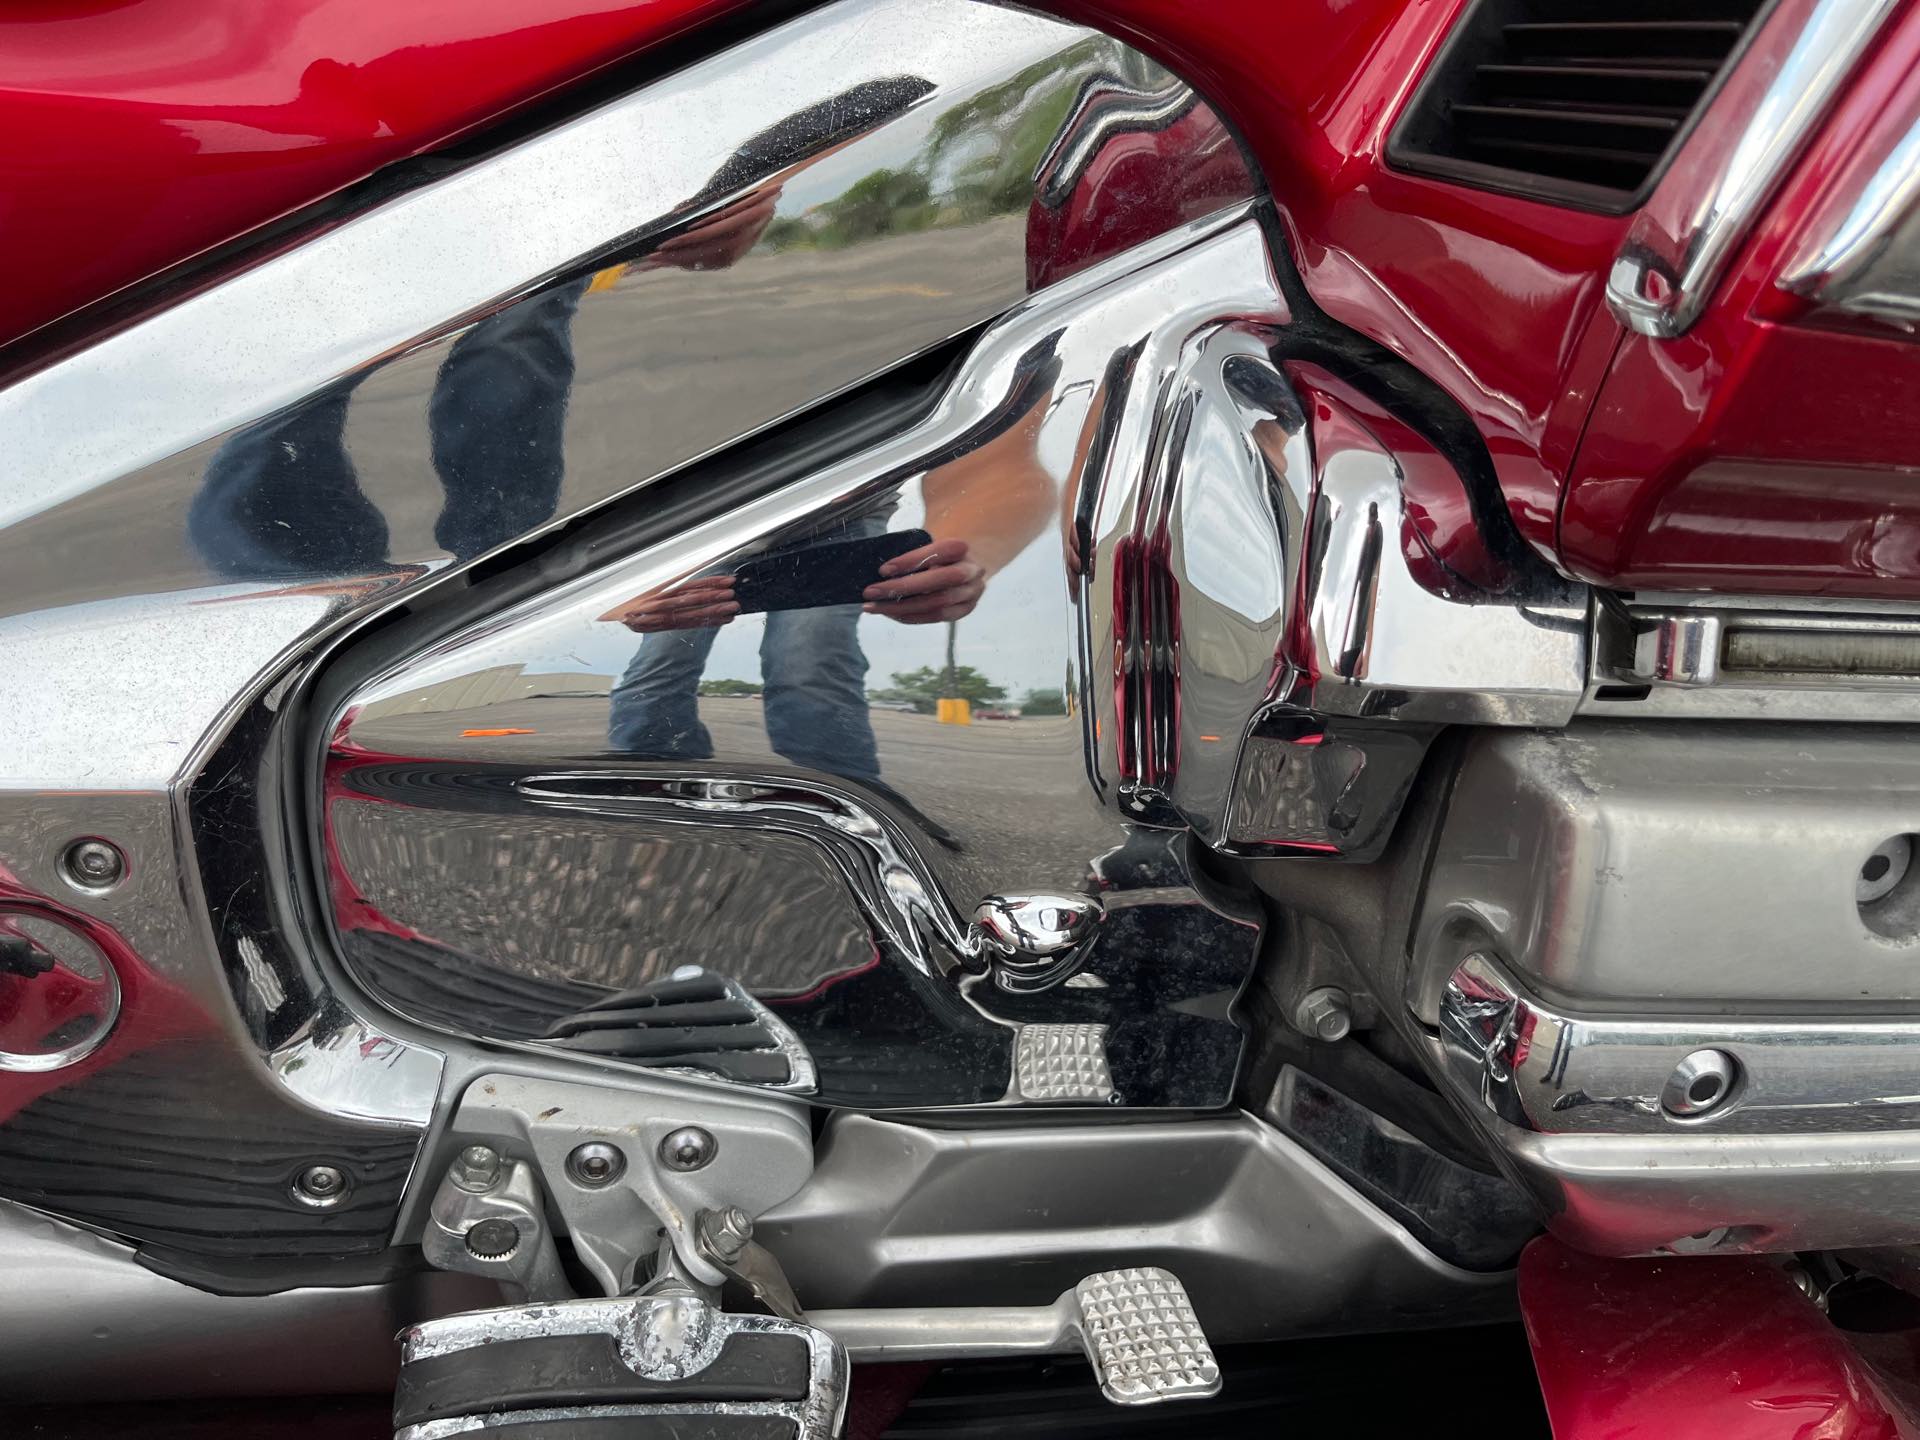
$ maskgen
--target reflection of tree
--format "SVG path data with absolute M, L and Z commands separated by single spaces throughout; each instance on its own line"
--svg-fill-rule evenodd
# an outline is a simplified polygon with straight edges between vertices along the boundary
M 862 177 L 836 198 L 817 207 L 808 218 L 782 217 L 767 228 L 766 241 L 776 249 L 804 246 L 839 248 L 886 234 L 915 232 L 931 227 L 938 215 L 938 208 L 932 204 L 930 186 L 926 175 L 916 170 L 897 170 L 882 168 Z
M 697 694 L 704 696 L 737 697 L 746 696 L 758 697 L 764 693 L 763 683 L 725 678 L 700 680 L 697 687 Z
M 949 688 L 945 670 L 925 667 L 909 672 L 894 672 L 892 688 L 870 690 L 870 698 L 885 701 L 907 702 L 923 713 L 934 713 L 941 698 L 960 698 L 975 704 L 1002 699 L 1006 693 L 1004 687 L 991 682 L 972 667 L 958 666 L 953 670 L 952 683 Z
M 1095 37 L 1032 66 L 941 113 L 918 152 L 903 168 L 879 168 L 802 215 L 777 218 L 765 231 L 764 244 L 773 249 L 811 248 L 838 249 L 882 235 L 910 233 L 1024 211 L 1031 198 L 1034 173 L 1072 108 L 1082 76 L 1111 66 L 1111 42 Z
M 1067 713 L 1064 694 L 1059 689 L 1040 689 L 1029 692 L 1021 705 L 1022 713 L 1029 716 L 1059 716 Z

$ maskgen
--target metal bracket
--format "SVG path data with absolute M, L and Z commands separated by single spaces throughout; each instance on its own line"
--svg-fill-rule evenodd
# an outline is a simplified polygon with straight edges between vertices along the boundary
M 477 1145 L 463 1149 L 448 1169 L 435 1194 L 420 1244 L 426 1260 L 438 1269 L 474 1274 L 499 1281 L 511 1297 L 537 1302 L 571 1300 L 575 1295 L 561 1266 L 543 1205 L 539 1182 L 529 1164 L 505 1160 L 490 1147 Z
M 663 1233 L 687 1273 L 704 1284 L 719 1285 L 726 1273 L 701 1250 L 695 1226 L 700 1211 L 735 1208 L 752 1217 L 795 1195 L 812 1174 L 811 1132 L 799 1107 L 772 1098 L 634 1076 L 617 1086 L 493 1074 L 478 1078 L 464 1092 L 451 1126 L 461 1145 L 483 1142 L 508 1155 L 527 1157 L 542 1176 L 581 1261 L 611 1296 L 629 1287 L 637 1259 L 654 1254 Z M 588 1163 L 569 1163 L 585 1145 Z

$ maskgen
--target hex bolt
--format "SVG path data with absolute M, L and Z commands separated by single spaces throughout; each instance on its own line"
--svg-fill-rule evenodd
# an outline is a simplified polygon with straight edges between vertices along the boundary
M 350 1185 L 344 1170 L 330 1164 L 314 1164 L 302 1171 L 294 1182 L 295 1197 L 310 1206 L 327 1207 L 338 1203 L 345 1195 Z
M 466 1233 L 465 1242 L 468 1253 L 479 1260 L 502 1260 L 512 1255 L 519 1245 L 520 1237 L 518 1227 L 510 1219 L 496 1217 L 478 1221 Z
M 485 1145 L 476 1144 L 466 1147 L 459 1152 L 449 1169 L 449 1178 L 456 1187 L 472 1193 L 480 1193 L 492 1188 L 500 1177 L 502 1166 L 502 1159 L 498 1152 Z
M 575 1183 L 587 1188 L 599 1188 L 610 1184 L 621 1175 L 626 1167 L 626 1156 L 618 1147 L 604 1142 L 589 1142 L 576 1147 L 568 1156 L 565 1163 L 566 1173 Z
M 718 1210 L 703 1212 L 700 1221 L 700 1236 L 716 1257 L 729 1262 L 738 1258 L 753 1238 L 753 1226 L 751 1218 L 742 1208 L 730 1206 Z
M 1350 1032 L 1352 1024 L 1351 1005 L 1348 993 L 1338 987 L 1326 986 L 1308 991 L 1299 1001 L 1294 1014 L 1294 1025 L 1304 1035 L 1323 1042 L 1334 1042 L 1343 1038 Z
M 1684 1057 L 1671 1074 L 1662 1090 L 1661 1105 L 1670 1116 L 1688 1119 L 1700 1118 L 1717 1109 L 1734 1093 L 1740 1073 L 1738 1063 L 1730 1054 L 1716 1049 L 1700 1049 Z
M 85 838 L 72 843 L 62 856 L 61 867 L 64 878 L 74 888 L 87 893 L 99 893 L 112 889 L 124 876 L 127 864 L 120 850 L 109 842 L 96 838 Z
M 658 1153 L 661 1161 L 670 1171 L 687 1172 L 702 1169 L 716 1157 L 718 1147 L 716 1139 L 709 1131 L 697 1126 L 683 1126 L 669 1133 L 661 1142 Z

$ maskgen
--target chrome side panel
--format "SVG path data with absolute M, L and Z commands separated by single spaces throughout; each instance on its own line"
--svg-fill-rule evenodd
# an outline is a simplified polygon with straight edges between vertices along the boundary
M 810 1051 L 821 1101 L 870 1107 L 1040 1102 L 1212 1107 L 1229 1101 L 1241 1043 L 1230 1009 L 1258 947 L 1257 912 L 1195 872 L 1191 834 L 1227 807 L 1240 740 L 1265 697 L 1288 608 L 1282 475 L 1253 435 L 1283 426 L 1267 344 L 1284 317 L 1262 231 L 1245 223 L 1170 237 L 1058 286 L 987 331 L 927 419 L 895 439 L 456 635 L 350 696 L 333 721 L 323 800 L 325 860 L 341 952 L 358 983 L 416 1021 L 478 1038 L 578 1047 L 574 1017 L 610 991 L 657 989 L 682 965 L 719 973 L 755 994 Z M 963 557 L 917 574 L 955 574 L 948 624 L 898 623 L 885 601 L 824 606 L 804 595 L 767 614 L 700 617 L 713 579 L 833 543 L 926 526 Z M 870 705 L 864 675 L 940 670 L 950 643 L 959 660 L 1014 692 L 1051 689 L 1061 714 L 959 725 Z M 979 901 L 998 927 L 1008 895 L 1089 896 L 1105 917 L 1066 965 L 1017 971 L 967 918 Z M 596 1032 L 591 1054 L 675 1065 L 683 1045 L 705 1052 L 690 1068 L 750 1079 L 697 1035 L 650 1038 L 640 1011 L 626 1036 Z
M 0 850 L 9 901 L 65 920 L 114 957 L 126 1003 L 98 1051 L 53 1076 L 0 1078 L 0 1190 L 151 1242 L 242 1258 L 382 1250 L 422 1131 L 439 1103 L 445 1056 L 434 1036 L 354 1009 L 315 961 L 289 903 L 273 725 L 297 691 L 298 670 L 332 637 L 485 554 L 540 533 L 996 316 L 1038 286 L 1104 257 L 1030 252 L 1028 227 L 1051 214 L 1027 167 L 1072 153 L 1074 126 L 1102 91 L 1160 93 L 1176 82 L 1127 47 L 1079 28 L 966 0 L 844 0 L 253 262 L 199 293 L 0 391 L 0 440 L 12 482 L 0 513 L 7 745 L 0 748 Z M 1210 147 L 1199 170 L 1172 147 L 1119 245 L 1245 200 L 1254 186 L 1211 111 L 1188 92 L 1183 110 L 1129 120 Z M 103 1187 L 74 1146 L 139 1141 L 156 1146 L 163 1184 Z M 58 858 L 74 839 L 99 835 L 126 853 L 127 878 L 100 895 L 65 885 Z M 298 1206 L 288 1183 L 305 1165 L 364 1159 L 345 1201 L 321 1218 Z M 190 1225 L 210 1192 L 226 1201 L 215 1236 Z

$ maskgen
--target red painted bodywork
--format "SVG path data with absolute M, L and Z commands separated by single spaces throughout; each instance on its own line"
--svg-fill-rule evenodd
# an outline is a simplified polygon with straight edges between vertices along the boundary
M 1715 302 L 1689 334 L 1671 342 L 1628 336 L 1602 390 L 1566 489 L 1560 532 L 1563 561 L 1577 574 L 1625 588 L 1708 589 L 1902 598 L 1920 596 L 1920 343 L 1809 323 L 1802 307 L 1773 283 L 1802 245 L 1841 218 L 1889 146 L 1920 116 L 1920 6 L 1909 6 L 1860 73 L 1753 236 Z
M 0 12 L 0 133 L 7 137 L 0 174 L 0 344 L 372 174 L 387 164 L 428 151 L 603 67 L 745 4 L 743 0 L 274 0 L 16 0 Z
M 1543 1237 L 1529 1244 L 1519 1265 L 1519 1298 L 1555 1440 L 1894 1440 L 1915 1435 L 1916 1429 L 1843 1333 L 1834 1328 L 1777 1264 L 1758 1259 L 1693 1257 L 1668 1261 L 1598 1259 Z

